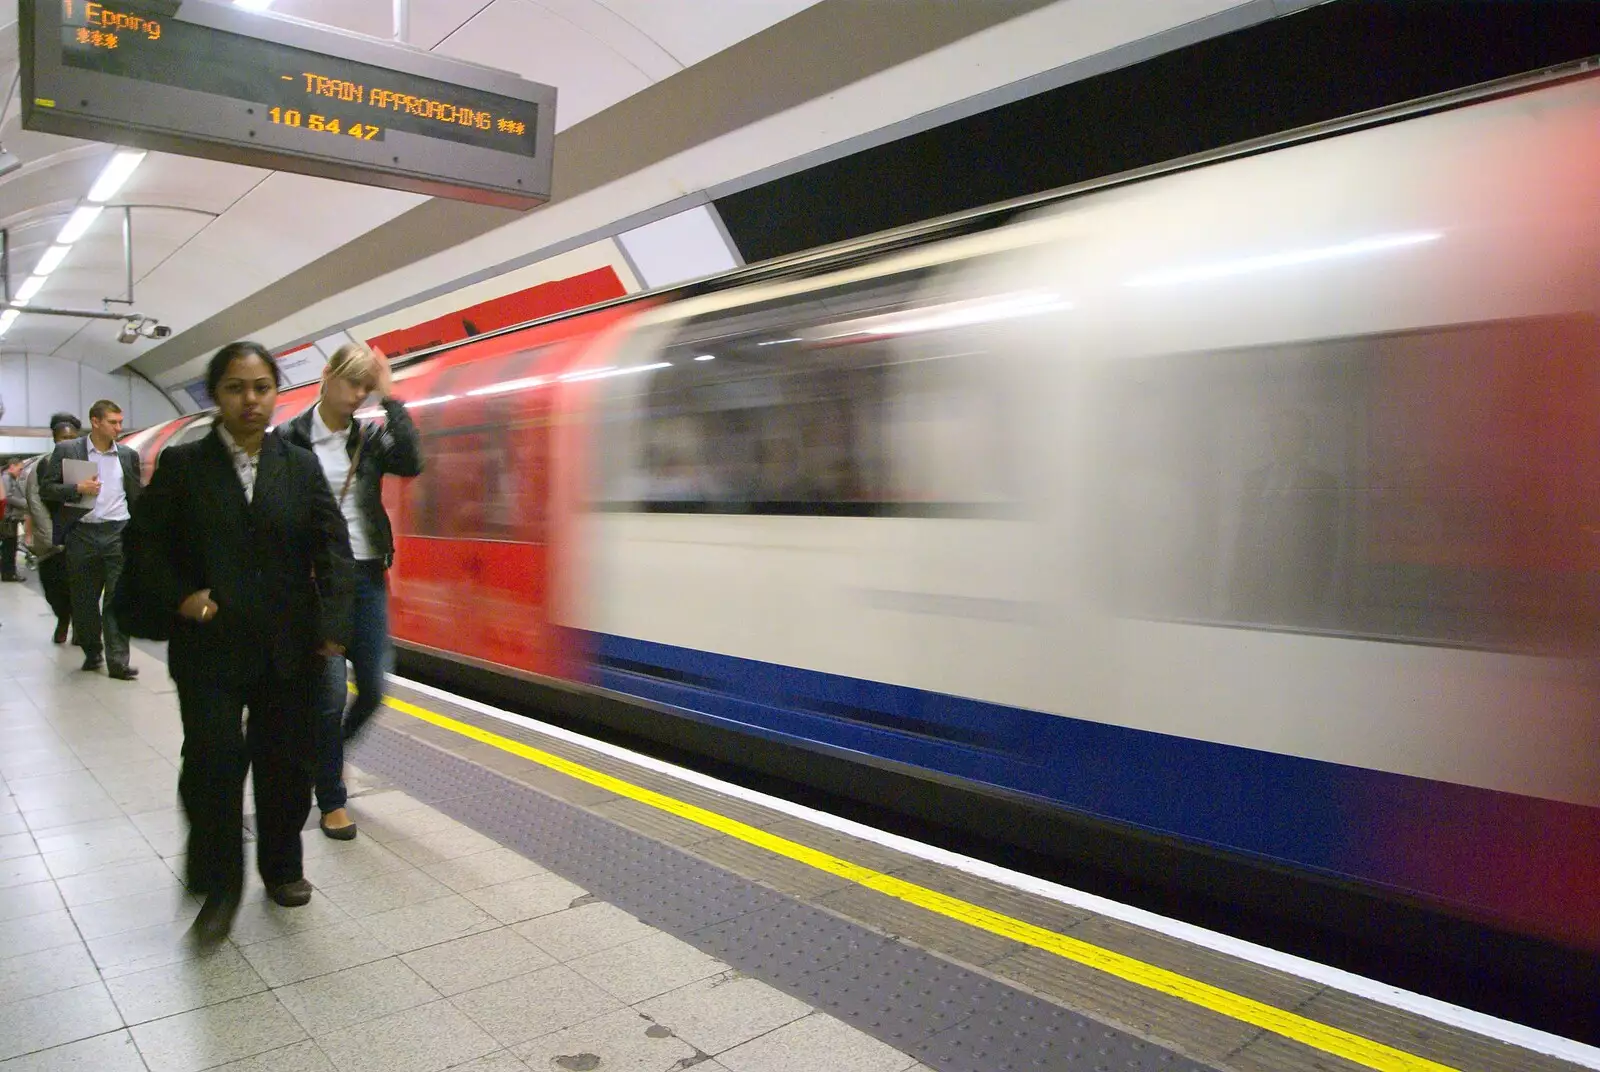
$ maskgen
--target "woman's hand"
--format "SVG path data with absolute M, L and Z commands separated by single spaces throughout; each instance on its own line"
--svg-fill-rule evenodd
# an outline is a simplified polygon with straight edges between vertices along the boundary
M 195 622 L 206 623 L 215 618 L 218 610 L 217 604 L 210 599 L 211 590 L 208 588 L 191 593 L 180 605 L 178 614 Z
M 374 392 L 380 400 L 387 399 L 392 396 L 394 388 L 393 376 L 388 357 L 380 350 L 375 348 L 371 351 L 376 359 L 377 377 Z

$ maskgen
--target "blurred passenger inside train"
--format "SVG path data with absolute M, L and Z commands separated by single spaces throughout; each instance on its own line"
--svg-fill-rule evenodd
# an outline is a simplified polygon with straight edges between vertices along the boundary
M 177 690 L 184 733 L 179 792 L 190 826 L 187 849 L 187 886 L 206 898 L 193 929 L 201 944 L 216 944 L 230 931 L 243 886 L 243 786 L 247 770 L 253 770 L 258 870 L 271 899 L 286 908 L 309 903 L 313 888 L 303 875 L 300 833 L 311 804 L 315 709 L 326 660 L 341 656 L 348 641 L 353 578 L 346 527 L 314 454 L 268 433 L 281 378 L 272 354 L 254 342 L 235 342 L 219 350 L 208 365 L 205 383 L 218 408 L 216 424 L 205 438 L 167 448 L 148 488 L 135 505 L 125 542 L 130 560 L 117 605 L 136 636 L 170 635 L 168 665 Z
M 393 376 L 385 354 L 358 344 L 346 344 L 333 354 L 323 372 L 319 403 L 278 429 L 285 442 L 313 452 L 346 524 L 355 567 L 354 607 L 350 648 L 344 657 L 328 659 L 318 714 L 316 794 L 324 835 L 339 840 L 352 840 L 358 831 L 346 808 L 347 792 L 343 778 L 343 744 L 359 732 L 382 702 L 385 677 L 390 668 L 387 573 L 394 560 L 395 540 L 382 499 L 383 476 L 415 477 L 423 471 L 420 436 L 403 403 L 393 397 Z M 376 394 L 384 414 L 383 422 L 359 420 L 355 415 Z M 354 671 L 356 696 L 349 699 L 347 662 Z M 474 489 L 461 488 L 461 498 L 475 499 Z
M 17 582 L 23 580 L 18 573 L 16 560 L 20 535 L 26 515 L 26 498 L 23 480 L 24 459 L 14 457 L 7 460 L 0 478 L 4 492 L 4 516 L 0 520 L 0 581 Z
M 24 486 L 28 507 L 30 534 L 28 543 L 38 565 L 38 575 L 47 602 L 57 619 L 52 641 L 59 646 L 66 643 L 72 619 L 72 600 L 69 576 L 64 549 L 54 539 L 52 511 L 40 494 L 40 471 L 42 464 L 50 455 L 46 454 L 34 459 L 25 469 Z M 82 422 L 72 413 L 58 412 L 49 418 L 53 443 L 59 444 L 78 438 L 82 433 Z
M 1288 410 L 1275 413 L 1269 421 L 1270 462 L 1244 476 L 1231 582 L 1231 611 L 1236 621 L 1308 627 L 1322 624 L 1330 596 L 1330 581 L 1338 550 L 1339 518 L 1338 487 L 1336 477 L 1312 465 L 1310 417 L 1304 411 Z
M 700 420 L 697 416 L 677 416 L 657 421 L 647 451 L 647 477 L 638 497 L 643 501 L 662 504 L 704 504 L 720 498 L 704 459 L 706 446 Z

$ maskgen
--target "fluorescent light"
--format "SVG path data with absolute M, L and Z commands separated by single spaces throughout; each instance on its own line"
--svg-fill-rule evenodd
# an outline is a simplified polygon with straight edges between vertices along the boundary
M 703 354 L 695 357 L 694 361 L 702 362 L 715 360 L 715 355 L 709 354 Z M 760 344 L 761 345 L 769 345 L 765 343 Z
M 834 326 L 845 330 L 819 336 L 819 342 L 837 342 L 864 337 L 885 337 L 953 329 L 1004 320 L 1073 309 L 1073 304 L 1050 292 L 1028 291 L 999 297 L 961 301 L 868 318 Z
M 414 409 L 443 403 L 456 400 L 458 396 L 453 394 L 421 399 L 405 403 L 409 409 Z
M 34 269 L 34 275 L 46 276 L 55 270 L 62 262 L 70 250 L 69 246 L 56 245 L 50 247 L 41 257 Z
M 591 378 L 604 375 L 613 370 L 615 366 L 601 366 L 593 369 L 568 372 L 561 375 L 559 379 L 563 381 L 571 381 Z
M 649 364 L 620 368 L 612 366 L 604 366 L 591 370 L 567 373 L 559 377 L 565 381 L 585 381 L 602 378 L 607 378 L 623 375 L 628 375 L 671 367 L 672 363 L 663 361 Z
M 7 309 L 2 313 L 0 313 L 0 336 L 4 335 L 15 321 L 20 315 L 20 310 L 14 309 Z
M 18 306 L 25 305 L 35 297 L 46 281 L 44 276 L 34 275 L 25 280 L 19 288 L 13 298 L 13 304 Z
M 1224 261 L 1200 264 L 1153 273 L 1127 280 L 1124 285 L 1131 287 L 1153 286 L 1203 281 L 1327 260 L 1385 251 L 1432 242 L 1444 237 L 1438 232 L 1415 232 L 1378 236 L 1325 247 L 1319 247 Z
M 465 394 L 475 397 L 509 392 L 546 385 L 547 381 L 546 377 L 536 376 L 507 381 L 480 388 L 470 390 Z
M 124 150 L 116 153 L 107 164 L 87 195 L 88 201 L 96 203 L 104 203 L 117 193 L 146 156 L 146 152 Z
M 91 206 L 85 205 L 75 210 L 57 237 L 56 242 L 61 245 L 69 245 L 81 238 L 93 224 L 103 210 L 101 206 Z
M 270 7 L 272 0 L 234 0 L 234 5 L 248 11 L 262 11 Z

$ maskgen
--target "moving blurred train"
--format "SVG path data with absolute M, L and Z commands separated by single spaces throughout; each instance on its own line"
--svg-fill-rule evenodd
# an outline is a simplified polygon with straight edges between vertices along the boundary
M 910 812 L 980 801 L 942 816 L 998 840 L 1081 853 L 1111 870 L 1138 862 L 1166 881 L 1219 883 L 1211 894 L 1270 902 L 1286 876 L 1593 953 L 1600 945 L 1600 78 L 1580 68 L 1415 106 L 610 304 L 441 348 L 402 367 L 397 382 L 425 437 L 428 472 L 385 491 L 399 537 L 391 622 L 403 657 L 468 668 L 514 694 L 803 779 Z M 203 413 L 133 435 L 149 470 L 162 448 L 208 432 Z M 279 422 L 315 402 L 315 386 L 283 395 Z

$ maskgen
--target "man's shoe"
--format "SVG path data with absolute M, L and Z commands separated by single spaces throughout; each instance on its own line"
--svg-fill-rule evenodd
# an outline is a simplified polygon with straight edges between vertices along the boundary
M 53 637 L 53 643 L 57 645 L 62 645 L 66 643 L 68 637 L 69 627 L 69 623 L 59 619 Z
M 138 677 L 139 673 L 138 669 L 130 666 L 113 666 L 108 669 L 108 675 L 111 679 L 130 681 L 134 680 Z
M 236 891 L 225 893 L 212 893 L 208 895 L 191 928 L 191 933 L 196 943 L 204 947 L 216 946 L 228 937 L 239 906 L 240 894 Z
M 103 664 L 102 656 L 98 654 L 90 654 L 85 656 L 81 669 L 84 671 L 96 671 L 100 669 Z
M 313 887 L 308 880 L 302 878 L 290 882 L 277 885 L 269 888 L 269 895 L 276 904 L 285 907 L 297 907 L 307 905 L 311 899 Z

